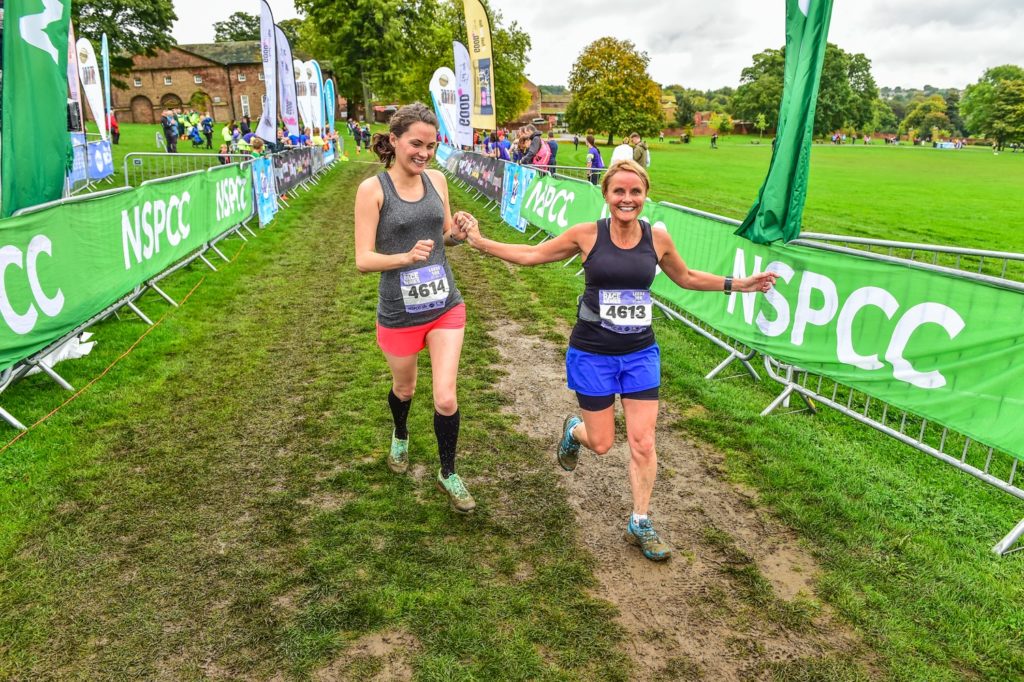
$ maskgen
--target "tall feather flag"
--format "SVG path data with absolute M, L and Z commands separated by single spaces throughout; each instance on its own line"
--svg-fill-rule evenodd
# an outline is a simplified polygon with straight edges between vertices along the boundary
M 787 242 L 799 236 L 806 196 L 814 120 L 819 84 L 827 42 L 833 0 L 786 0 L 786 45 L 783 95 L 779 113 L 776 140 L 767 176 L 755 202 L 739 229 L 734 233 L 757 243 L 769 243 L 782 239 Z

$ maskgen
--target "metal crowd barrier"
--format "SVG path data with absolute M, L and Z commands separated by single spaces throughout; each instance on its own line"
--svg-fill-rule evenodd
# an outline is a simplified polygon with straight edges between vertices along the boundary
M 817 405 L 824 405 L 930 456 L 940 460 L 1008 494 L 1024 501 L 1024 490 L 1018 485 L 1017 474 L 1020 460 L 1012 455 L 978 443 L 964 434 L 896 407 L 822 375 L 764 356 L 764 368 L 769 378 L 783 386 L 783 391 L 760 414 L 767 416 L 780 407 L 789 407 L 791 396 L 799 396 L 806 407 L 788 412 L 817 411 Z M 1024 254 L 988 250 L 806 232 L 790 243 L 823 250 L 860 256 L 891 263 L 923 269 L 1024 292 Z M 725 377 L 748 376 L 761 380 L 752 363 L 758 352 L 742 343 L 725 335 L 671 303 L 655 299 L 655 304 L 667 318 L 680 322 L 727 352 L 728 356 L 704 378 L 714 379 L 733 362 L 739 362 L 746 372 Z M 1023 549 L 1015 546 L 1024 535 L 1023 518 L 991 551 L 1001 556 Z M 668 202 L 659 204 L 734 227 L 742 223 L 737 220 Z M 462 188 L 474 190 L 441 165 L 441 169 Z M 559 167 L 555 175 L 585 182 L 589 179 L 561 173 L 566 167 Z M 539 230 L 528 238 L 534 240 L 543 230 Z
M 181 175 L 222 165 L 217 153 L 175 153 L 131 152 L 124 157 L 123 166 L 124 182 L 125 186 L 137 186 L 149 180 Z M 233 163 L 239 163 L 252 158 L 251 154 L 241 154 L 233 153 L 227 155 Z

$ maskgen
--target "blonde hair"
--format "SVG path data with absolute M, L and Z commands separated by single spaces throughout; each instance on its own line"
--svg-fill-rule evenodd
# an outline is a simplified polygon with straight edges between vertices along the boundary
M 602 179 L 601 185 L 602 195 L 607 194 L 609 185 L 612 177 L 621 172 L 628 172 L 637 175 L 641 180 L 645 189 L 645 193 L 649 193 L 650 189 L 650 181 L 649 176 L 645 168 L 631 158 L 617 161 L 611 165 Z

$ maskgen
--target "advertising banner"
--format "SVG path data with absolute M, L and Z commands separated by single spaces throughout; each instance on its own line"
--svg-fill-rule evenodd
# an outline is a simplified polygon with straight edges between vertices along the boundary
M 532 182 L 537 173 L 535 169 L 512 163 L 505 163 L 502 198 L 501 203 L 501 214 L 503 219 L 508 225 L 521 232 L 525 232 L 528 222 L 526 218 L 521 216 L 520 211 L 526 191 Z
M 61 198 L 64 189 L 67 159 L 72 150 L 67 132 L 68 52 L 66 48 L 70 26 L 70 0 L 48 4 L 44 13 L 28 3 L 7 3 L 3 14 L 2 67 L 2 114 L 3 144 L 0 171 L 2 215 L 7 216 L 21 208 Z
M 307 109 L 309 113 L 309 127 L 313 128 L 320 127 L 320 81 L 317 80 L 313 61 L 308 61 L 303 64 L 303 73 L 306 84 Z
M 276 29 L 270 7 L 266 0 L 261 0 L 260 33 L 260 47 L 265 87 L 265 97 L 261 114 L 255 133 L 259 137 L 268 142 L 277 143 L 277 122 L 278 118 L 277 95 L 278 91 L 277 76 L 277 68 L 278 62 L 276 46 Z
M 307 147 L 289 150 L 283 153 L 273 155 L 275 177 L 277 192 L 282 195 L 289 192 L 310 178 L 312 173 L 312 148 Z
M 496 126 L 496 119 L 494 101 L 494 85 L 490 23 L 486 10 L 479 0 L 464 0 L 465 21 L 467 29 L 467 45 L 471 58 L 471 71 L 473 82 L 473 100 L 472 127 L 478 129 L 494 130 Z
M 299 111 L 296 94 L 296 86 L 294 65 L 290 45 L 284 33 L 279 27 L 275 26 L 275 40 L 277 56 L 280 100 L 280 115 L 286 126 L 288 136 L 299 136 Z
M 321 134 L 325 132 L 326 116 L 326 106 L 324 100 L 322 69 L 316 60 L 312 60 L 310 64 L 313 70 L 311 87 L 316 87 L 313 93 L 314 119 L 316 127 L 320 129 Z
M 311 172 L 315 174 L 321 171 L 325 164 L 324 151 L 322 147 L 309 147 L 311 166 Z
M 271 222 L 278 209 L 277 196 L 274 165 L 270 157 L 261 157 L 252 162 L 252 172 L 257 212 L 261 227 Z
M 90 180 L 97 181 L 102 180 L 113 175 L 114 171 L 112 153 L 112 149 L 110 140 L 100 140 L 102 141 L 89 142 L 87 146 L 87 173 Z
M 441 137 L 443 142 L 454 145 L 457 114 L 457 97 L 455 84 L 456 78 L 452 70 L 447 67 L 440 67 L 434 71 L 429 87 L 435 113 L 438 118 Z
M 109 59 L 109 50 L 107 34 L 103 32 L 101 46 L 101 54 L 103 73 L 103 82 L 106 111 L 113 111 L 111 103 L 111 89 Z
M 312 115 L 309 107 L 308 84 L 305 73 L 305 64 L 300 60 L 296 59 L 293 61 L 294 71 L 294 76 L 296 95 L 299 112 L 301 117 L 300 134 L 307 128 L 312 128 Z
M 473 90 L 470 57 L 467 47 L 459 41 L 453 41 L 456 92 L 457 102 L 454 144 L 458 147 L 471 147 L 473 143 L 473 126 L 472 121 L 473 99 Z
M 68 117 L 68 129 L 85 133 L 84 120 L 84 113 L 81 95 L 81 90 L 78 63 L 77 46 L 73 26 L 69 22 L 68 29 L 68 52 L 66 85 L 69 103 L 74 105 Z
M 1020 416 L 1024 411 L 1024 362 L 1019 351 L 1024 343 L 1024 294 L 932 271 L 799 246 L 759 245 L 732 234 L 730 226 L 669 207 L 650 203 L 643 215 L 669 232 L 689 268 L 741 278 L 766 269 L 779 274 L 778 284 L 768 295 L 740 294 L 725 296 L 681 289 L 660 273 L 651 290 L 726 334 L 766 354 L 826 376 L 890 404 L 962 432 L 977 441 L 1024 459 L 1024 431 L 1020 427 Z M 586 183 L 538 175 L 530 185 L 520 213 L 533 224 L 557 235 L 575 223 L 594 220 L 606 213 L 600 190 Z
M 807 188 L 815 113 L 832 9 L 832 0 L 786 0 L 786 39 L 783 92 L 772 156 L 767 176 L 751 209 L 736 233 L 758 243 L 768 243 L 781 239 L 787 242 L 799 236 Z
M 437 163 L 446 167 L 449 159 L 455 150 L 450 145 L 442 143 L 437 146 L 435 153 L 435 156 Z
M 90 111 L 95 121 L 102 139 L 108 139 L 106 120 L 103 107 L 103 93 L 99 70 L 100 66 L 91 43 L 85 38 L 77 39 L 76 46 L 78 62 L 78 75 Z
M 0 301 L 0 370 L 46 347 L 141 284 L 249 216 L 252 209 L 252 177 L 248 166 L 230 165 L 160 183 L 148 184 L 121 193 L 57 206 L 0 222 Z
M 89 160 L 88 147 L 85 133 L 69 133 L 72 146 L 72 157 L 71 166 L 68 170 L 67 177 L 69 184 L 73 187 L 81 183 L 85 183 L 89 176 Z
M 323 93 L 325 117 L 325 125 L 332 133 L 338 133 L 335 124 L 335 114 L 337 97 L 336 96 L 336 89 L 332 79 L 327 79 L 323 85 Z
M 490 199 L 498 202 L 502 201 L 502 190 L 504 178 L 504 162 L 498 159 L 475 154 L 456 152 L 448 160 L 448 167 L 458 177 L 475 189 L 481 192 Z

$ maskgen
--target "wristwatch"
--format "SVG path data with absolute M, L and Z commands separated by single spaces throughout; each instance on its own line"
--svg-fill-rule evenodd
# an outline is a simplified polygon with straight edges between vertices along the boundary
M 724 295 L 730 295 L 732 292 L 733 278 L 728 276 L 724 277 Z

